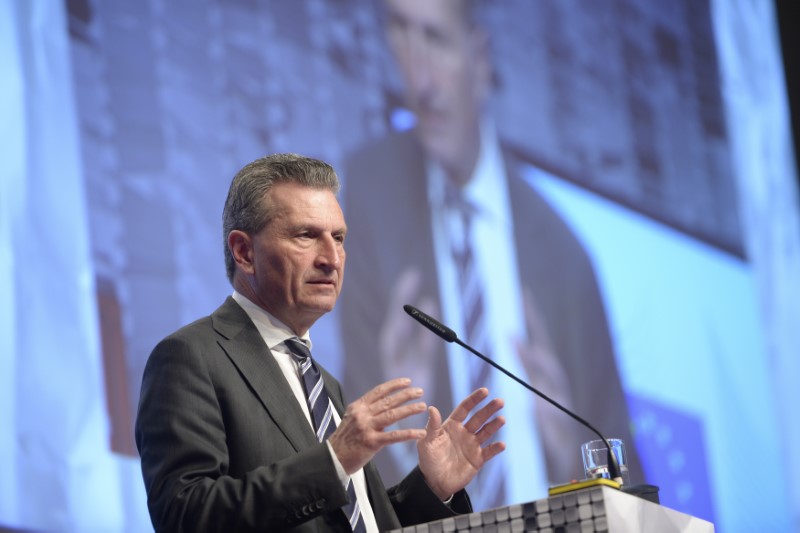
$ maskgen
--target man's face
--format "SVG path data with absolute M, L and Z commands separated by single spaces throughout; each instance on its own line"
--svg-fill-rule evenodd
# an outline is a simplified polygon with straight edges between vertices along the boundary
M 408 105 L 417 118 L 417 133 L 428 155 L 447 168 L 458 167 L 463 160 L 473 161 L 477 156 L 481 108 L 485 99 L 489 84 L 489 62 L 485 33 L 469 25 L 463 12 L 463 4 L 457 0 L 386 0 L 388 41 L 404 78 Z
M 308 188 L 297 184 L 277 184 L 270 190 L 269 199 L 277 214 L 261 231 L 252 237 L 252 263 L 257 303 L 290 327 L 298 334 L 304 333 L 319 317 L 333 309 L 342 286 L 345 260 L 344 242 L 346 227 L 342 211 L 334 194 L 330 190 Z

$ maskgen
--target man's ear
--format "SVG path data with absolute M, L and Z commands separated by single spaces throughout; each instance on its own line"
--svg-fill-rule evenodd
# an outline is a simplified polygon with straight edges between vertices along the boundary
M 247 233 L 240 230 L 232 230 L 229 234 L 227 239 L 228 247 L 238 268 L 244 273 L 249 274 L 254 274 L 254 268 L 253 264 L 254 260 L 254 252 L 251 238 Z

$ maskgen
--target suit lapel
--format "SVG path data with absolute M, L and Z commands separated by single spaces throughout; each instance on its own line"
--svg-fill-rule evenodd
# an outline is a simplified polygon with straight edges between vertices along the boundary
M 244 311 L 232 298 L 228 297 L 224 304 L 212 314 L 213 327 L 220 336 L 217 342 L 236 367 L 269 414 L 296 450 L 302 450 L 318 443 L 309 425 L 298 421 L 305 421 L 305 416 L 297 402 L 280 368 L 252 322 Z
M 220 336 L 217 342 L 239 371 L 242 377 L 257 396 L 269 415 L 295 449 L 299 451 L 317 444 L 316 438 L 309 425 L 304 422 L 305 417 L 280 368 L 252 322 L 244 311 L 232 298 L 228 298 L 211 316 L 214 329 Z M 375 466 L 370 462 L 364 468 L 369 495 L 374 514 L 381 530 L 395 529 L 401 527 Z M 345 409 L 343 394 L 337 380 L 320 366 L 325 388 L 341 418 Z

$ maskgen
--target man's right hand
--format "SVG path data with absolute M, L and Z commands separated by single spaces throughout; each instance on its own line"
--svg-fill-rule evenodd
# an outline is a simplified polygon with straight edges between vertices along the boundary
M 411 387 L 411 380 L 407 378 L 397 378 L 381 384 L 371 390 L 359 399 L 347 406 L 345 414 L 337 428 L 328 440 L 339 461 L 347 474 L 351 475 L 371 460 L 378 451 L 388 445 L 400 442 L 420 439 L 426 436 L 426 429 L 400 429 L 385 431 L 387 427 L 411 416 L 424 412 L 427 406 L 423 401 L 408 402 L 422 398 L 423 390 L 417 387 Z

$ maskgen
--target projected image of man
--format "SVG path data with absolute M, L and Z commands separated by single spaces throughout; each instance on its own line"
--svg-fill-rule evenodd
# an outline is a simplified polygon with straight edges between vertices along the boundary
M 500 136 L 487 108 L 494 79 L 489 34 L 480 24 L 472 2 L 444 0 L 387 0 L 384 4 L 386 39 L 403 82 L 404 100 L 414 120 L 411 130 L 395 132 L 356 151 L 346 163 L 344 204 L 351 222 L 351 249 L 359 252 L 350 264 L 351 275 L 363 282 L 343 297 L 341 318 L 348 376 L 356 383 L 399 372 L 410 375 L 433 395 L 431 402 L 447 405 L 478 383 L 503 390 L 507 409 L 531 423 L 504 434 L 509 445 L 504 462 L 497 461 L 481 473 L 471 491 L 478 509 L 542 496 L 547 485 L 583 477 L 578 445 L 593 437 L 572 420 L 458 348 L 417 331 L 401 307 L 408 303 L 444 320 L 463 339 L 592 422 L 608 434 L 624 439 L 630 448 L 634 482 L 640 476 L 624 398 L 600 292 L 589 256 L 570 229 L 552 208 L 519 174 L 523 162 Z M 387 470 L 403 471 L 415 460 L 408 448 L 396 447 L 379 458 Z

